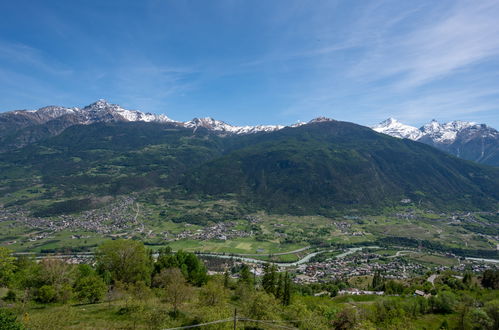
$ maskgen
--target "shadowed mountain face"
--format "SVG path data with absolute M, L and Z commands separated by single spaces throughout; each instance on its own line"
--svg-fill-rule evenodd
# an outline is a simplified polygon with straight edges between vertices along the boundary
M 499 132 L 493 128 L 483 124 L 478 124 L 470 122 L 455 121 L 443 124 L 441 124 L 434 120 L 419 128 L 403 124 L 392 118 L 390 118 L 373 127 L 375 131 L 400 138 L 406 138 L 415 141 L 421 142 L 432 146 L 461 158 L 493 166 L 499 166 Z
M 499 170 L 462 160 L 425 145 L 405 139 L 396 139 L 356 124 L 327 120 L 317 120 L 305 125 L 284 128 L 276 131 L 241 135 L 236 134 L 222 136 L 205 127 L 187 128 L 173 123 L 113 122 L 71 126 L 58 135 L 13 151 L 0 153 L 0 193 L 11 193 L 30 186 L 40 185 L 59 198 L 73 198 L 78 196 L 127 194 L 159 187 L 168 191 L 168 196 L 178 198 L 207 198 L 224 196 L 237 199 L 249 207 L 298 214 L 329 214 L 346 209 L 371 210 L 399 204 L 402 199 L 441 209 L 496 209 L 499 199 Z

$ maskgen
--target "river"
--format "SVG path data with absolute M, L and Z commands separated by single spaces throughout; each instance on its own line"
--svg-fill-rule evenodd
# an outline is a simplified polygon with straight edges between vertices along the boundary
M 257 259 L 245 257 L 229 255 L 224 255 L 205 253 L 198 253 L 198 255 L 203 256 L 208 256 L 226 259 L 233 259 L 247 262 L 264 264 L 269 262 Z M 309 262 L 311 258 L 319 254 L 336 251 L 338 250 L 327 250 L 319 251 L 308 254 L 301 259 L 295 262 L 287 263 L 274 263 L 281 267 L 292 267 L 300 265 Z M 344 252 L 335 256 L 335 258 L 342 258 L 348 255 L 364 249 L 370 248 L 371 249 L 376 249 L 380 247 L 376 246 L 368 246 L 366 247 L 357 247 L 346 249 L 348 250 Z

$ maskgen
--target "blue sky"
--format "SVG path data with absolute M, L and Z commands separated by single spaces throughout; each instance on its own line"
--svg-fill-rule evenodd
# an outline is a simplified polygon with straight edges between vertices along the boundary
M 406 123 L 418 126 L 434 118 L 441 121 L 458 119 L 484 122 L 499 129 L 499 0 L 448 1 L 350 1 L 301 1 L 287 0 L 209 1 L 167 0 L 143 1 L 17 0 L 0 2 L 0 111 L 19 109 L 34 109 L 47 105 L 83 106 L 103 97 L 126 108 L 164 114 L 179 121 L 208 115 L 238 125 L 271 124 L 289 124 L 321 116 L 371 125 L 392 116 Z

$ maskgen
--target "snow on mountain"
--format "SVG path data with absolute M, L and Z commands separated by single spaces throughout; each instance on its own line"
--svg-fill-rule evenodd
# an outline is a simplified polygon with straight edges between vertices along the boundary
M 49 106 L 41 108 L 37 110 L 17 110 L 0 114 L 0 116 L 15 116 L 21 118 L 26 118 L 25 127 L 31 124 L 43 124 L 55 119 L 71 117 L 71 125 L 76 124 L 90 124 L 98 122 L 115 122 L 119 121 L 132 122 L 140 121 L 145 122 L 172 123 L 189 128 L 203 127 L 216 132 L 230 134 L 250 134 L 260 132 L 269 132 L 281 129 L 285 126 L 277 125 L 237 126 L 231 125 L 219 120 L 211 118 L 195 118 L 186 122 L 181 122 L 173 120 L 162 114 L 143 113 L 141 111 L 125 109 L 118 105 L 109 103 L 102 99 L 82 108 L 69 108 L 58 106 Z
M 456 139 L 458 133 L 467 128 L 478 124 L 472 122 L 454 121 L 442 124 L 433 119 L 430 123 L 425 124 L 420 130 L 423 135 L 438 143 L 447 143 L 445 144 L 453 143 Z
M 82 115 L 86 116 L 89 123 L 102 120 L 107 115 L 108 119 L 119 121 L 128 121 L 132 122 L 136 121 L 153 122 L 175 122 L 175 121 L 162 114 L 158 115 L 157 114 L 145 113 L 135 110 L 127 110 L 115 104 L 111 104 L 106 101 L 101 99 L 94 103 L 79 110 Z
M 422 137 L 423 133 L 418 128 L 401 123 L 393 118 L 388 118 L 388 119 L 375 126 L 372 127 L 372 129 L 380 133 L 386 134 L 394 137 L 401 138 L 405 138 L 413 140 L 417 140 Z
M 58 106 L 48 106 L 35 110 L 18 110 L 6 113 L 25 117 L 30 119 L 38 124 L 47 122 L 54 119 L 60 118 L 64 116 L 73 116 L 78 124 L 89 124 L 102 121 L 106 122 L 113 121 L 133 121 L 156 122 L 172 122 L 174 121 L 162 114 L 158 115 L 149 113 L 143 113 L 139 111 L 125 109 L 115 104 L 111 104 L 106 101 L 101 99 L 83 108 L 76 108 L 78 107 L 69 108 Z
M 208 117 L 204 118 L 195 118 L 190 121 L 183 123 L 183 126 L 196 129 L 196 128 L 201 127 L 211 130 L 223 133 L 240 134 L 248 134 L 260 132 L 268 132 L 278 130 L 284 127 L 283 126 L 277 125 L 268 125 L 246 126 L 235 126 L 225 123 L 225 122 Z
M 486 125 L 480 125 L 474 122 L 456 121 L 441 124 L 434 119 L 420 128 L 418 128 L 401 123 L 393 118 L 388 118 L 388 119 L 375 126 L 371 127 L 375 131 L 399 138 L 407 138 L 415 141 L 422 140 L 431 141 L 434 143 L 451 144 L 457 139 L 458 135 L 467 130 L 472 129 L 474 131 L 486 128 Z

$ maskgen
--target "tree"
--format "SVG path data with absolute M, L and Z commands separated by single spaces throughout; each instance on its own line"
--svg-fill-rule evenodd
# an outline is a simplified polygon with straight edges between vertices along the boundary
M 371 287 L 374 290 L 380 290 L 383 286 L 383 279 L 379 271 L 376 271 L 373 277 Z
M 76 280 L 75 284 L 74 289 L 77 299 L 84 302 L 93 303 L 99 302 L 104 296 L 107 290 L 107 287 L 103 280 L 98 276 L 94 274 L 89 274 L 91 275 L 84 276 Z
M 492 322 L 493 325 L 492 325 L 491 329 L 499 329 L 499 299 L 496 299 L 489 302 L 485 305 L 485 309 Z
M 7 285 L 10 281 L 11 280 L 15 270 L 16 269 L 15 264 L 15 257 L 12 256 L 12 252 L 11 250 L 4 247 L 0 247 L 0 285 Z
M 154 273 L 156 274 L 160 273 L 162 269 L 173 268 L 179 268 L 187 280 L 194 285 L 201 286 L 207 282 L 207 271 L 202 261 L 193 253 L 186 252 L 182 250 L 177 251 L 176 253 L 172 253 L 171 248 L 167 247 L 159 250 L 159 254 L 154 266 Z
M 494 322 L 484 310 L 477 308 L 473 308 L 475 309 L 472 309 L 469 316 L 470 320 L 470 323 L 474 325 L 473 328 L 475 329 L 498 329 L 497 327 L 493 328 L 494 324 Z
M 484 271 L 481 282 L 483 287 L 496 290 L 499 289 L 499 270 L 495 270 L 489 269 Z
M 228 289 L 230 285 L 230 275 L 228 270 L 227 269 L 224 273 L 224 288 Z
M 13 281 L 15 286 L 20 289 L 25 289 L 39 287 L 44 284 L 41 277 L 41 268 L 40 264 L 36 262 L 34 258 L 32 258 L 25 256 L 20 256 L 16 259 L 15 266 L 16 264 L 16 269 Z
M 71 282 L 73 275 L 73 266 L 65 261 L 66 260 L 51 258 L 45 258 L 40 262 L 41 270 L 41 279 L 47 284 L 53 285 L 54 287 L 58 287 Z
M 262 286 L 265 291 L 266 292 L 270 294 L 276 295 L 276 266 L 272 264 L 265 264 L 264 267 L 264 274 L 262 280 Z
M 284 278 L 282 273 L 278 273 L 277 284 L 276 283 L 275 296 L 276 298 L 280 299 L 283 297 L 284 291 Z
M 203 306 L 215 306 L 221 303 L 225 298 L 225 290 L 223 286 L 217 281 L 211 280 L 206 285 L 201 288 L 200 293 L 200 301 Z
M 471 286 L 472 282 L 472 274 L 470 272 L 466 272 L 463 277 L 462 281 L 465 286 L 469 288 Z
M 278 318 L 278 303 L 273 296 L 261 291 L 253 291 L 246 296 L 244 296 L 241 304 L 243 307 L 243 314 L 248 317 L 252 319 L 261 320 L 274 320 Z
M 333 328 L 339 330 L 345 330 L 354 329 L 359 322 L 359 316 L 357 310 L 351 307 L 346 307 L 337 314 L 336 318 L 333 322 Z
M 248 286 L 251 286 L 253 283 L 253 278 L 248 265 L 244 264 L 243 264 L 240 271 L 240 275 L 239 282 Z
M 282 300 L 281 300 L 283 305 L 287 306 L 288 305 L 291 303 L 291 289 L 292 291 L 291 284 L 291 280 L 289 275 L 287 271 L 284 276 L 284 284 Z
M 192 293 L 192 288 L 188 286 L 187 282 L 182 273 L 178 268 L 170 268 L 160 271 L 158 282 L 160 282 L 160 287 L 163 287 L 165 295 L 166 301 L 172 304 L 174 317 L 178 317 L 178 312 L 181 306 L 191 297 Z
M 49 258 L 45 258 L 40 263 L 40 278 L 43 283 L 54 288 L 56 292 L 55 300 L 61 302 L 66 302 L 71 298 L 72 292 L 72 284 L 74 276 L 74 266 L 61 259 Z
M 149 256 L 143 244 L 137 241 L 119 239 L 121 240 L 108 241 L 100 245 L 97 249 L 96 253 L 97 269 L 103 273 L 107 271 L 111 274 L 112 282 L 120 281 L 126 283 L 133 283 L 142 280 L 149 284 L 151 271 L 151 264 Z
M 439 313 L 445 314 L 452 313 L 454 310 L 456 302 L 456 298 L 454 294 L 450 292 L 443 291 L 439 293 L 434 298 L 433 295 L 430 299 L 430 305 L 431 305 L 434 312 Z
M 57 296 L 57 292 L 55 288 L 51 285 L 43 285 L 42 287 L 38 288 L 37 292 L 36 290 L 35 298 L 38 302 L 43 303 L 51 303 L 56 301 Z

